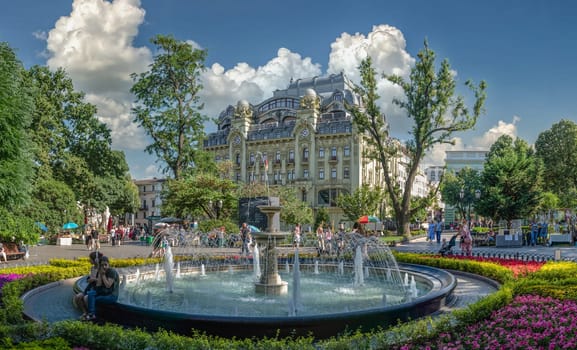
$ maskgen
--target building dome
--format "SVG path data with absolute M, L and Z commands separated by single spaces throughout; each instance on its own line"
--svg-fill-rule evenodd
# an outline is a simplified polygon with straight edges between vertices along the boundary
M 316 97 L 317 95 L 314 89 L 310 88 L 307 88 L 305 91 L 305 96 L 310 97 Z
M 250 107 L 250 105 L 248 101 L 244 100 L 239 100 L 237 104 L 237 107 L 241 107 L 246 108 Z

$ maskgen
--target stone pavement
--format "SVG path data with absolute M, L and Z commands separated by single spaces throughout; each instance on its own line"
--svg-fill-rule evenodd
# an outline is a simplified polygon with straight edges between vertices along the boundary
M 80 312 L 72 306 L 72 287 L 76 279 L 70 279 L 53 283 L 28 293 L 24 297 L 24 313 L 32 319 L 53 322 L 70 319 L 78 319 Z M 544 246 L 511 248 L 485 247 L 473 247 L 473 254 L 488 257 L 496 256 L 500 257 L 517 258 L 525 260 L 554 260 L 556 256 L 563 260 L 577 261 L 577 247 L 564 245 L 549 247 Z M 50 259 L 57 258 L 72 259 L 87 256 L 89 252 L 84 245 L 76 244 L 69 246 L 42 245 L 30 247 L 30 257 L 26 260 L 12 260 L 7 263 L 0 264 L 0 273 L 3 267 L 24 266 L 46 264 Z M 497 290 L 497 286 L 489 281 L 466 274 L 456 274 L 458 285 L 454 292 L 451 304 L 444 308 L 441 312 L 447 312 L 457 308 L 465 307 L 482 297 Z M 100 251 L 111 258 L 147 257 L 153 251 L 151 247 L 138 242 L 131 241 L 119 247 L 113 247 L 108 244 L 102 244 Z M 439 251 L 440 244 L 427 242 L 423 236 L 397 246 L 392 249 L 400 251 L 435 254 Z M 174 254 L 197 254 L 201 252 L 205 254 L 239 254 L 238 248 L 178 248 L 173 248 Z M 443 237 L 450 239 L 452 232 L 446 232 Z M 453 251 L 459 253 L 458 245 Z

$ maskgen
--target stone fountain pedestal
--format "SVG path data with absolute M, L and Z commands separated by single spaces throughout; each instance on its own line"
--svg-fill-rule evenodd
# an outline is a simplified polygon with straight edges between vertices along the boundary
M 289 233 L 273 232 L 272 225 L 274 216 L 280 214 L 281 206 L 258 206 L 258 209 L 268 217 L 268 225 L 267 232 L 252 233 L 262 253 L 262 261 L 261 265 L 263 268 L 261 276 L 259 281 L 255 283 L 255 292 L 267 295 L 282 295 L 288 293 L 288 283 L 282 280 L 278 272 L 278 253 L 276 243 L 277 239 L 282 240 Z

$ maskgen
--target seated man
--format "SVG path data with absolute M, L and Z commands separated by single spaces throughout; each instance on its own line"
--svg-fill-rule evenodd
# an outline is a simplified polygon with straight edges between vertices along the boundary
M 0 243 L 0 256 L 4 257 L 3 258 L 3 259 L 4 260 L 0 261 L 1 262 L 7 262 L 7 257 L 4 247 L 2 243 Z
M 96 303 L 115 303 L 118 298 L 120 281 L 118 272 L 113 268 L 110 267 L 110 263 L 108 257 L 105 256 L 100 259 L 100 265 L 95 284 L 95 288 L 88 291 L 86 299 L 88 307 L 88 313 L 84 319 L 85 320 L 90 321 L 96 319 Z
M 99 269 L 99 265 L 100 261 L 103 257 L 103 253 L 94 251 L 89 254 L 89 258 L 91 265 L 90 272 L 87 278 L 87 285 L 83 291 L 76 294 L 73 298 L 73 305 L 79 308 L 83 311 L 82 320 L 86 317 L 88 313 L 88 307 L 86 299 L 89 290 L 95 288 Z

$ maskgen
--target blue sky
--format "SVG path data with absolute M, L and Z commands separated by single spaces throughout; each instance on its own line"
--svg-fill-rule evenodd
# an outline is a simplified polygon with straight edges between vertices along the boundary
M 378 71 L 407 75 L 425 38 L 439 59 L 448 58 L 461 87 L 466 79 L 488 83 L 486 110 L 474 131 L 457 135 L 457 148 L 488 148 L 497 137 L 504 134 L 520 137 L 532 144 L 541 132 L 563 119 L 577 121 L 577 29 L 573 26 L 577 3 L 570 1 L 452 1 L 386 1 L 382 0 L 332 1 L 255 1 L 113 0 L 20 0 L 5 3 L 0 14 L 0 41 L 7 41 L 27 68 L 35 64 L 66 68 L 78 90 L 86 92 L 88 101 L 97 105 L 100 119 L 112 129 L 113 148 L 125 150 L 133 178 L 160 176 L 154 159 L 143 152 L 148 138 L 131 122 L 130 105 L 133 100 L 128 91 L 131 85 L 128 74 L 145 70 L 153 55 L 148 39 L 157 34 L 171 34 L 180 40 L 188 40 L 208 50 L 207 71 L 202 77 L 205 87 L 202 98 L 206 103 L 205 115 L 215 117 L 230 104 L 235 105 L 240 98 L 255 103 L 271 96 L 273 90 L 286 88 L 290 78 L 304 78 L 343 71 L 355 81 L 358 77 L 357 65 L 365 55 L 371 55 Z M 406 119 L 390 102 L 400 91 L 384 81 L 380 84 L 381 106 L 392 126 L 393 135 L 404 139 L 409 126 Z M 442 164 L 445 147 L 430 151 L 427 164 Z M 470 96 L 466 90 L 460 89 L 459 93 Z M 208 132 L 215 127 L 207 125 Z

